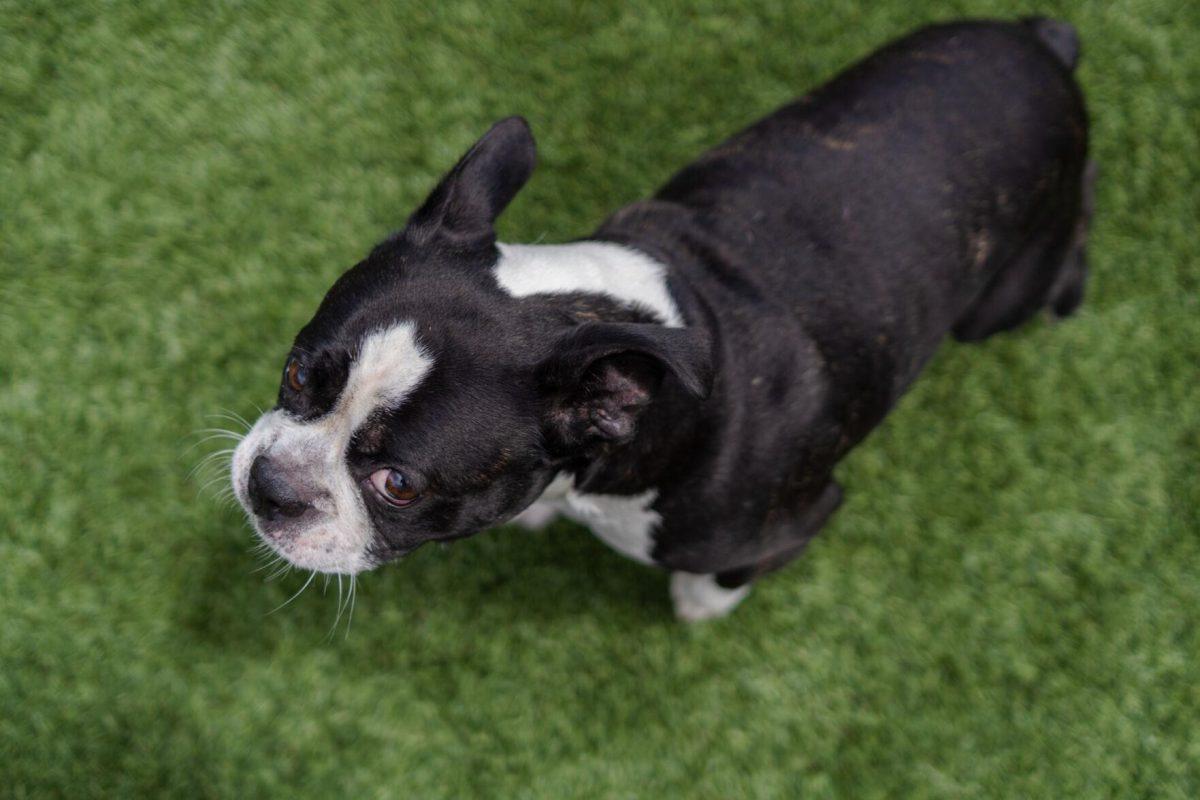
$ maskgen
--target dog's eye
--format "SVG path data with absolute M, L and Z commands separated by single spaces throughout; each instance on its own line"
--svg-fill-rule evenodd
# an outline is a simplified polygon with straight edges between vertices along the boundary
M 370 476 L 370 480 L 377 493 L 389 504 L 399 507 L 409 505 L 419 497 L 419 493 L 410 480 L 400 470 L 385 468 L 376 471 Z
M 301 365 L 299 361 L 293 358 L 289 362 L 286 369 L 286 381 L 290 389 L 296 392 L 302 391 L 306 384 L 308 379 L 308 373 L 306 368 Z

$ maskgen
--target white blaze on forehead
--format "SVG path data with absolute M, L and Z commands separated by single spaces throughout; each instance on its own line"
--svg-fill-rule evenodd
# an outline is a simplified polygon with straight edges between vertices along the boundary
M 667 287 L 665 266 L 641 252 L 613 243 L 595 240 L 556 245 L 497 244 L 502 255 L 495 268 L 496 281 L 511 295 L 521 297 L 536 294 L 588 293 L 605 295 L 621 303 L 651 312 L 668 327 L 683 327 L 683 319 Z
M 331 415 L 341 417 L 355 429 L 365 421 L 375 409 L 398 406 L 418 384 L 432 365 L 432 359 L 425 353 L 416 340 L 414 323 L 408 322 L 372 333 L 363 340 L 357 355 L 353 360 L 347 382 Z
M 295 523 L 306 527 L 274 537 L 258 531 L 273 548 L 296 566 L 328 572 L 355 573 L 373 566 L 369 552 L 374 530 L 359 487 L 347 468 L 346 455 L 352 435 L 377 411 L 399 407 L 429 371 L 434 361 L 417 343 L 414 323 L 407 322 L 368 334 L 362 341 L 352 361 L 347 380 L 331 412 L 316 419 L 304 422 L 279 409 L 263 415 L 236 449 L 232 466 L 232 479 L 236 495 L 255 523 L 247 492 L 250 467 L 258 456 L 266 455 L 297 483 L 315 491 L 315 515 L 302 517 Z

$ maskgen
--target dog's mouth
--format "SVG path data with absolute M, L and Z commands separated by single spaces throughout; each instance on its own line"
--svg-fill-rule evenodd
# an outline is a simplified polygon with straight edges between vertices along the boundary
M 296 567 L 325 573 L 353 575 L 376 566 L 364 553 L 348 551 L 341 547 L 336 529 L 318 522 L 297 532 L 276 528 L 268 528 L 255 523 L 258 535 L 274 552 Z
M 377 563 L 369 548 L 359 545 L 364 537 L 360 532 L 349 532 L 337 515 L 310 508 L 296 517 L 269 520 L 257 515 L 251 510 L 247 512 L 257 536 L 276 554 L 296 567 L 332 574 L 354 574 L 373 568 Z

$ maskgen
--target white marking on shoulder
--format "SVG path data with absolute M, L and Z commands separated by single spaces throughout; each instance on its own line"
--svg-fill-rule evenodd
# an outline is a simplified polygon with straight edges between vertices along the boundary
M 414 323 L 407 322 L 368 334 L 362 341 L 345 384 L 332 411 L 316 419 L 304 422 L 279 409 L 263 414 L 235 451 L 231 469 L 234 491 L 262 539 L 287 560 L 300 567 L 326 572 L 353 574 L 374 566 L 368 552 L 375 533 L 359 487 L 349 472 L 345 456 L 353 434 L 377 409 L 398 407 L 427 374 L 434 361 L 417 343 Z M 317 515 L 303 518 L 302 527 L 266 533 L 252 513 L 247 490 L 251 465 L 260 454 L 273 459 L 298 485 L 310 487 Z
M 732 589 L 721 587 L 712 574 L 696 574 L 676 571 L 671 574 L 670 585 L 670 593 L 677 619 L 687 622 L 697 622 L 726 616 L 750 593 L 750 584 Z
M 495 268 L 495 276 L 501 287 L 513 296 L 520 297 L 537 294 L 589 293 L 606 295 L 626 305 L 649 311 L 668 327 L 684 327 L 683 319 L 667 287 L 666 268 L 662 263 L 634 249 L 611 242 L 584 241 L 566 244 L 546 245 L 498 244 L 501 256 Z

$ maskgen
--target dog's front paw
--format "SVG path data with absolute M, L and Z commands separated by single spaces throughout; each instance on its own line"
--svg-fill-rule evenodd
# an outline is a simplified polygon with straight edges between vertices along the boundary
M 511 523 L 532 531 L 541 530 L 551 523 L 558 515 L 557 509 L 548 503 L 536 502 L 530 506 L 511 520 Z
M 676 616 L 679 620 L 686 622 L 696 622 L 723 617 L 731 611 L 748 595 L 750 588 L 749 584 L 733 589 L 727 589 L 719 586 L 714 575 L 673 572 L 670 581 L 670 592 Z

